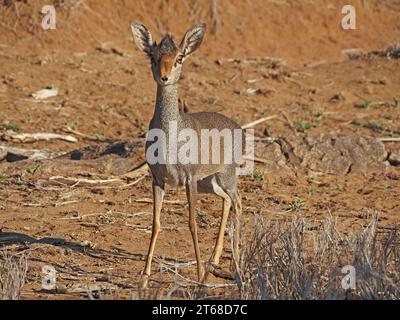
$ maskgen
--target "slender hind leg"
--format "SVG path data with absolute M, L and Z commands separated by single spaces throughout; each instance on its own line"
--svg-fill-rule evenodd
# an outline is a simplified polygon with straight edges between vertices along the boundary
M 234 220 L 235 229 L 233 238 L 234 246 L 233 254 L 234 256 L 234 260 L 238 262 L 234 269 L 237 269 L 239 265 L 239 244 L 240 226 L 241 204 L 240 197 L 237 191 L 236 179 L 235 172 L 228 172 L 211 176 L 199 182 L 198 186 L 199 192 L 218 194 L 223 200 L 223 208 L 222 215 L 216 242 L 210 261 L 211 266 L 207 271 L 212 271 L 212 265 L 218 265 L 223 249 L 223 245 L 225 232 L 228 218 L 229 218 L 229 213 L 232 203 L 234 204 L 234 211 L 235 215 Z M 207 272 L 206 277 L 208 276 L 208 272 Z
M 218 184 L 229 197 L 233 205 L 233 209 L 234 213 L 233 218 L 234 225 L 233 238 L 233 250 L 232 254 L 233 258 L 234 266 L 237 271 L 240 265 L 240 255 L 239 251 L 240 237 L 240 221 L 242 209 L 240 196 L 237 190 L 237 178 L 235 168 L 229 168 L 226 172 L 216 175 L 216 180 Z
M 239 271 L 240 263 L 240 254 L 239 250 L 240 240 L 240 231 L 241 225 L 240 223 L 242 210 L 241 199 L 239 194 L 236 190 L 231 196 L 232 202 L 233 203 L 234 215 L 233 219 L 234 223 L 233 245 L 233 254 L 234 266 L 236 271 Z
M 141 286 L 142 288 L 146 288 L 148 284 L 148 280 L 151 273 L 151 268 L 153 255 L 156 242 L 160 228 L 160 216 L 162 205 L 163 200 L 165 192 L 163 187 L 156 185 L 153 181 L 153 216 L 152 233 L 145 267 L 144 272 L 142 277 Z
M 198 281 L 201 282 L 204 280 L 205 274 L 203 265 L 201 260 L 199 247 L 198 242 L 197 226 L 196 219 L 196 215 L 195 208 L 197 192 L 197 182 L 190 179 L 186 183 L 186 192 L 189 205 L 189 226 L 193 241 L 196 258 L 197 263 L 197 267 Z
M 216 242 L 213 253 L 210 260 L 212 264 L 218 265 L 222 252 L 225 232 L 230 209 L 232 204 L 231 199 L 227 193 L 213 180 L 213 189 L 216 194 L 223 198 L 223 207 L 221 221 Z

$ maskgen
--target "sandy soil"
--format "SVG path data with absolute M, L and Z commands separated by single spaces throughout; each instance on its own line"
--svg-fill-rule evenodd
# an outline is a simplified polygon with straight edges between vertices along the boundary
M 400 131 L 400 60 L 381 58 L 349 60 L 340 54 L 342 49 L 359 47 L 367 52 L 385 47 L 400 38 L 399 1 L 354 1 L 359 17 L 357 31 L 345 31 L 340 28 L 341 1 L 246 1 L 233 4 L 228 1 L 218 1 L 219 27 L 214 35 L 211 27 L 203 47 L 185 64 L 179 92 L 190 112 L 207 110 L 220 112 L 244 124 L 265 116 L 277 115 L 276 119 L 256 126 L 256 135 L 260 137 L 315 136 L 325 132 L 347 136 L 399 137 Z M 144 136 L 154 108 L 155 88 L 146 57 L 134 47 L 129 30 L 129 21 L 136 18 L 149 25 L 157 37 L 167 29 L 180 37 L 188 26 L 200 20 L 212 25 L 209 2 L 195 5 L 193 1 L 152 2 L 84 1 L 80 4 L 70 1 L 59 1 L 57 31 L 43 31 L 39 27 L 41 0 L 1 8 L 2 20 L 0 39 L 0 124 L 24 133 L 45 132 L 59 133 L 67 125 L 82 133 L 116 141 L 130 140 Z M 34 161 L 0 162 L 0 244 L 18 252 L 25 252 L 29 258 L 28 282 L 23 289 L 22 298 L 53 299 L 87 298 L 88 294 L 79 289 L 84 284 L 116 289 L 115 298 L 135 297 L 138 277 L 143 267 L 151 230 L 151 176 L 130 187 L 69 185 L 50 183 L 50 177 L 56 176 L 101 179 L 122 175 L 144 160 L 143 147 L 139 145 L 127 158 L 115 154 L 97 155 L 85 160 L 58 159 L 42 161 L 37 174 L 27 172 L 38 164 Z M 296 201 L 305 200 L 298 213 L 312 220 L 321 219 L 330 212 L 338 219 L 341 229 L 349 235 L 365 223 L 372 212 L 379 212 L 382 231 L 400 223 L 400 168 L 388 164 L 386 169 L 365 174 L 332 175 L 299 169 L 295 175 L 284 172 L 269 172 L 263 164 L 256 164 L 257 176 L 240 178 L 240 187 L 244 208 L 244 219 L 251 222 L 253 213 L 265 205 L 263 213 L 268 218 L 290 220 L 295 212 L 287 210 Z M 157 256 L 182 261 L 194 261 L 184 191 L 169 190 L 162 218 L 162 228 L 156 249 Z M 208 195 L 199 201 L 199 236 L 202 255 L 205 259 L 210 256 L 218 227 L 221 204 L 219 199 Z M 23 144 L 3 140 L 0 145 L 56 151 L 72 151 L 86 146 L 107 144 L 78 137 L 77 143 L 57 141 Z M 41 288 L 43 265 L 53 265 L 58 272 L 57 289 L 49 292 Z M 37 102 L 29 95 L 49 85 L 59 88 L 58 96 Z M 162 273 L 155 262 L 152 286 L 157 286 L 164 281 L 173 281 L 174 275 Z M 195 266 L 181 269 L 182 276 L 195 279 Z M 390 154 L 399 151 L 399 143 L 384 143 Z M 228 269 L 230 256 L 229 250 L 223 254 L 222 265 Z M 212 282 L 229 283 L 227 279 L 213 278 Z M 167 290 L 172 285 L 164 282 L 161 286 Z

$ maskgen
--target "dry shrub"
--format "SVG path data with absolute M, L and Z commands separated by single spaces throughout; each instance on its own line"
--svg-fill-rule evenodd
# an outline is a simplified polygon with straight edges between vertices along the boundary
M 7 251 L 3 250 L 0 253 L 0 300 L 18 300 L 20 297 L 21 289 L 25 283 L 28 266 L 27 258 L 23 255 L 16 257 L 8 255 Z
M 390 45 L 386 50 L 386 57 L 388 57 L 394 59 L 400 59 L 400 41 L 398 41 Z
M 390 59 L 400 59 L 400 40 L 393 43 L 385 49 L 383 50 L 376 50 L 369 53 L 369 56 L 375 56 L 382 57 Z
M 285 222 L 266 220 L 259 213 L 255 217 L 253 232 L 242 245 L 240 271 L 236 278 L 240 288 L 240 299 L 400 299 L 400 265 L 399 242 L 396 229 L 384 234 L 377 232 L 377 216 L 373 215 L 371 222 L 367 225 L 361 233 L 349 238 L 342 236 L 337 229 L 336 221 L 331 215 L 324 221 L 317 226 L 303 218 L 295 216 L 289 225 Z M 356 283 L 356 288 L 347 290 L 343 289 L 341 284 L 343 279 L 342 268 L 347 265 L 355 267 Z
M 73 7 L 80 4 L 84 2 L 84 0 L 53 0 L 48 2 L 50 3 L 48 4 L 52 4 L 56 6 L 57 7 Z M 26 3 L 26 1 L 16 0 L 0 0 L 0 5 L 3 6 L 9 7 L 19 2 L 22 3 Z
M 228 285 L 219 287 L 210 285 L 193 285 L 194 281 L 181 277 L 175 277 L 175 281 L 166 281 L 164 272 L 160 272 L 159 286 L 153 287 L 151 291 L 138 291 L 137 299 L 239 299 L 250 300 L 267 299 L 294 300 L 317 299 L 400 299 L 400 259 L 398 231 L 394 229 L 386 232 L 377 231 L 378 216 L 372 214 L 370 221 L 358 234 L 346 235 L 339 232 L 335 218 L 330 213 L 324 221 L 311 221 L 297 215 L 289 222 L 264 219 L 260 211 L 254 216 L 253 227 L 242 229 L 252 230 L 251 234 L 246 234 L 242 241 L 239 271 L 236 275 L 236 286 Z M 347 273 L 342 273 L 345 266 L 354 267 L 356 283 L 355 289 L 344 289 L 341 284 Z M 160 270 L 171 270 L 171 265 L 160 262 Z M 233 223 L 228 230 L 232 248 Z M 175 267 L 175 272 L 188 265 L 183 264 Z M 169 287 L 164 286 L 169 282 Z
M 382 237 L 378 237 L 377 228 L 377 218 L 374 218 L 365 230 L 358 237 L 353 247 L 354 253 L 354 258 L 353 262 L 358 276 L 357 283 L 357 295 L 363 299 L 400 299 L 400 255 L 398 231 L 394 229 L 387 233 Z

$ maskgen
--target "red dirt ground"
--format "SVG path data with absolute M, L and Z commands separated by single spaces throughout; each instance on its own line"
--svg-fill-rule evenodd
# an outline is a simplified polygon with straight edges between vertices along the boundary
M 11 6 L 0 6 L 0 125 L 19 125 L 21 132 L 59 132 L 66 124 L 85 134 L 96 135 L 117 141 L 143 137 L 153 113 L 155 98 L 155 86 L 146 57 L 134 46 L 129 27 L 131 20 L 138 19 L 152 29 L 157 40 L 163 32 L 170 31 L 179 39 L 188 27 L 200 21 L 208 22 L 209 28 L 203 47 L 186 62 L 179 92 L 191 111 L 218 111 L 244 124 L 265 116 L 278 115 L 276 120 L 263 123 L 256 127 L 256 136 L 313 136 L 323 133 L 382 137 L 400 136 L 400 60 L 381 58 L 349 60 L 340 54 L 342 49 L 361 48 L 366 52 L 383 48 L 400 38 L 399 1 L 351 1 L 357 9 L 357 30 L 345 31 L 340 28 L 342 1 L 218 1 L 219 29 L 213 34 L 210 1 L 94 1 L 57 1 L 57 30 L 42 31 L 40 9 L 45 1 L 11 1 Z M 47 183 L 52 176 L 104 178 L 123 174 L 145 159 L 142 148 L 129 158 L 107 155 L 98 159 L 43 161 L 40 174 L 34 176 L 26 171 L 36 165 L 33 161 L 0 162 L 0 220 L 0 234 L 8 249 L 26 253 L 29 259 L 28 282 L 21 293 L 24 299 L 58 299 L 87 298 L 87 293 L 73 288 L 88 284 L 117 289 L 114 298 L 136 297 L 136 284 L 149 243 L 151 226 L 151 204 L 143 198 L 151 198 L 151 179 L 148 175 L 139 183 L 128 188 L 54 185 Z M 269 172 L 258 163 L 255 170 L 266 173 L 258 178 L 244 176 L 239 182 L 245 210 L 244 219 L 251 221 L 252 214 L 265 203 L 267 208 L 262 212 L 267 218 L 290 220 L 294 213 L 286 210 L 295 200 L 305 200 L 299 214 L 312 220 L 323 219 L 330 210 L 348 236 L 365 224 L 370 212 L 379 212 L 381 230 L 400 224 L 400 169 L 389 165 L 386 170 L 364 174 L 333 175 L 319 174 L 316 182 L 313 172 L 300 170 L 294 175 L 283 172 Z M 194 261 L 194 256 L 187 218 L 184 192 L 170 190 L 167 195 L 162 218 L 162 228 L 155 255 L 183 261 Z M 199 235 L 203 259 L 210 257 L 219 220 L 220 200 L 208 195 L 199 201 Z M 24 144 L 2 141 L 1 145 L 58 151 L 70 151 L 97 143 L 80 138 L 77 143 L 55 141 Z M 57 290 L 49 292 L 41 289 L 41 267 L 52 264 L 58 272 Z M 59 87 L 59 96 L 40 102 L 31 99 L 30 94 L 50 85 Z M 270 68 L 262 59 L 246 60 L 255 57 L 276 57 L 288 62 L 277 68 L 278 76 L 265 76 Z M 155 262 L 153 282 L 173 280 L 173 275 L 162 275 Z M 182 275 L 195 280 L 195 266 L 182 269 Z M 312 126 L 304 132 L 296 132 L 296 124 L 307 121 Z M 387 151 L 399 151 L 399 143 L 385 143 Z M 230 262 L 230 253 L 225 251 L 221 264 L 227 268 Z M 261 94 L 248 94 L 248 88 L 260 89 Z M 340 93 L 344 98 L 335 103 L 330 99 Z M 230 282 L 213 277 L 212 282 Z M 367 101 L 373 102 L 368 108 L 361 107 Z M 241 63 L 232 63 L 231 58 L 241 59 Z M 166 290 L 172 285 L 163 283 L 162 287 Z M 181 203 L 167 203 L 179 199 Z

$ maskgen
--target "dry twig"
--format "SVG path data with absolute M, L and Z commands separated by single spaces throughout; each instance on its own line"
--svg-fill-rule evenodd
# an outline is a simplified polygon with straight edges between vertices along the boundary
M 2 140 L 15 142 L 26 143 L 41 141 L 59 140 L 63 140 L 69 142 L 77 142 L 76 138 L 70 135 L 63 135 L 51 133 L 15 133 L 11 131 L 7 131 L 4 133 L 0 133 L 0 137 Z
M 4 158 L 9 158 L 13 159 L 15 158 L 20 159 L 18 158 L 34 160 L 52 159 L 60 156 L 66 153 L 64 152 L 53 152 L 45 150 L 31 149 L 26 149 L 13 147 L 3 146 L 0 145 L 0 153 L 4 153 L 5 154 Z
M 242 126 L 242 129 L 247 129 L 264 122 L 267 121 L 277 118 L 277 116 L 275 115 L 271 116 L 265 117 L 262 118 L 249 123 Z

